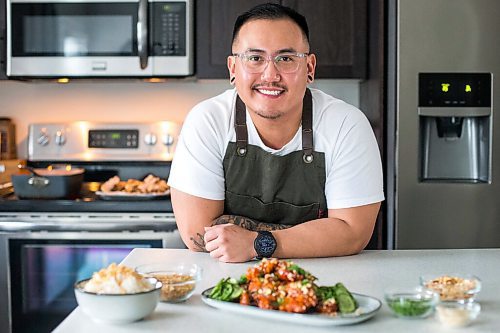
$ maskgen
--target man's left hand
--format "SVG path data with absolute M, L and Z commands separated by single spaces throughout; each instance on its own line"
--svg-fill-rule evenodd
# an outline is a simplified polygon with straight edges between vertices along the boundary
M 210 227 L 205 227 L 205 233 L 204 237 L 205 245 L 205 249 L 209 252 L 211 257 L 215 258 L 223 262 L 245 262 L 252 259 L 257 255 L 253 246 L 255 238 L 257 237 L 257 232 L 248 230 L 237 225 L 231 224 L 223 224 Z

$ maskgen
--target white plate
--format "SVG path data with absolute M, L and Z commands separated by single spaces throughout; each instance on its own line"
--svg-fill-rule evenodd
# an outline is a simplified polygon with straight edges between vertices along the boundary
M 104 200 L 144 200 L 159 199 L 170 195 L 170 190 L 159 193 L 133 193 L 117 191 L 110 192 L 96 191 L 95 194 L 100 198 Z
M 354 293 L 352 294 L 358 303 L 359 307 L 355 313 L 333 316 L 312 313 L 306 314 L 289 313 L 275 310 L 267 310 L 252 306 L 241 305 L 238 303 L 215 300 L 208 297 L 213 288 L 209 288 L 202 293 L 202 300 L 208 305 L 219 309 L 254 317 L 265 318 L 272 320 L 276 320 L 305 325 L 318 326 L 336 326 L 353 324 L 365 321 L 374 316 L 381 306 L 381 302 L 377 299 L 369 296 Z

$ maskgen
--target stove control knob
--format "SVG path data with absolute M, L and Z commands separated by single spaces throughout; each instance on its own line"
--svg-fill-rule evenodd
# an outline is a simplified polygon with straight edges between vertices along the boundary
M 66 142 L 66 138 L 63 132 L 61 131 L 57 131 L 55 135 L 55 143 L 60 146 L 64 145 Z
M 156 134 L 152 133 L 147 133 L 144 138 L 144 141 L 146 145 L 150 145 L 151 146 L 155 145 L 157 141 L 157 137 Z
M 164 133 L 162 136 L 162 143 L 166 146 L 168 147 L 173 145 L 174 141 L 174 137 L 171 135 L 167 133 Z
M 50 140 L 50 138 L 48 134 L 44 131 L 41 131 L 37 140 L 38 144 L 40 144 L 42 146 L 47 146 L 49 144 Z

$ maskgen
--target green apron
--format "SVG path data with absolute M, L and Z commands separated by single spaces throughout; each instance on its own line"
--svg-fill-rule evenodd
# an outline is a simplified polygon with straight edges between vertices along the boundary
M 303 101 L 302 124 L 302 151 L 296 151 L 284 156 L 274 155 L 257 146 L 248 144 L 248 134 L 246 124 L 246 106 L 237 95 L 235 120 L 236 142 L 229 142 L 223 162 L 225 181 L 225 193 L 224 214 L 243 216 L 258 222 L 289 225 L 293 225 L 328 216 L 325 194 L 325 158 L 324 153 L 313 151 L 312 112 L 312 99 L 311 92 L 307 89 Z

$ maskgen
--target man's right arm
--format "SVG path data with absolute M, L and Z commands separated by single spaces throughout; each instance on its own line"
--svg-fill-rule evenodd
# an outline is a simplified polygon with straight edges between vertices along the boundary
M 175 214 L 176 221 L 181 237 L 188 248 L 194 251 L 206 251 L 203 238 L 205 231 L 205 227 L 213 226 L 213 221 L 223 214 L 224 206 L 224 200 L 212 200 L 194 196 L 178 190 L 171 188 L 171 199 Z

